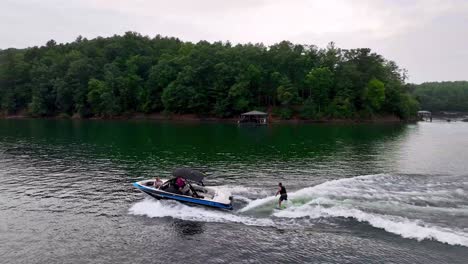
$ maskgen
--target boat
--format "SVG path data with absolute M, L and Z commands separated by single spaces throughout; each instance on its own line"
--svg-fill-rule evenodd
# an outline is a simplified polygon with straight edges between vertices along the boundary
M 199 171 L 187 168 L 180 168 L 173 171 L 172 178 L 160 184 L 156 183 L 156 179 L 145 180 L 133 183 L 134 187 L 135 187 L 146 194 L 157 199 L 165 199 L 174 200 L 185 203 L 193 204 L 215 208 L 231 210 L 233 209 L 232 202 L 232 197 L 229 192 L 218 190 L 214 188 L 206 187 L 203 182 L 206 175 Z M 176 185 L 177 178 L 182 178 L 188 187 L 186 193 L 181 193 Z

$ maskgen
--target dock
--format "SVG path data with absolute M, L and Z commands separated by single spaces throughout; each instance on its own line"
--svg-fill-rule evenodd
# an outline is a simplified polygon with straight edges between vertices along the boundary
M 418 118 L 421 121 L 432 122 L 432 113 L 429 111 L 419 111 L 417 112 Z

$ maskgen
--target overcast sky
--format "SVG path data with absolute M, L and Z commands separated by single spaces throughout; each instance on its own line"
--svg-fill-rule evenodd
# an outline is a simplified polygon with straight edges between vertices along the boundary
M 468 0 L 234 0 L 53 0 L 0 0 L 0 49 L 12 47 L 20 48 L 44 44 L 51 39 L 61 42 L 71 42 L 79 35 L 89 38 L 119 34 L 129 31 L 135 31 L 152 37 L 157 34 L 172 36 L 191 41 L 205 40 L 214 41 L 221 40 L 235 43 L 260 42 L 271 44 L 284 40 L 302 44 L 313 44 L 324 48 L 328 42 L 333 41 L 341 48 L 368 47 L 390 59 L 409 71 L 410 81 L 418 83 L 426 81 L 459 80 L 468 80 Z

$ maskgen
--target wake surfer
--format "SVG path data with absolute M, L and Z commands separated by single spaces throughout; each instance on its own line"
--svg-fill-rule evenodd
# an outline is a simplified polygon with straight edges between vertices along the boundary
M 279 201 L 278 203 L 279 207 L 277 208 L 281 209 L 281 205 L 282 201 L 286 200 L 287 202 L 287 194 L 286 189 L 282 184 L 281 182 L 278 184 L 279 188 L 276 194 L 275 193 L 275 198 L 279 193 L 280 195 Z

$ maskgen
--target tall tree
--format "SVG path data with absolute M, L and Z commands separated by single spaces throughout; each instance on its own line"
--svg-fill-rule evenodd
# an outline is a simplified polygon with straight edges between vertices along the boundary
M 318 111 L 321 112 L 321 108 L 329 103 L 330 95 L 333 86 L 334 80 L 333 72 L 327 67 L 320 67 L 312 69 L 307 75 L 306 78 L 306 84 L 309 90 L 309 97 L 311 97 L 318 106 Z
M 379 111 L 381 107 L 385 100 L 385 87 L 384 83 L 379 80 L 375 78 L 370 81 L 369 82 L 366 88 L 364 96 L 369 106 L 375 111 Z

